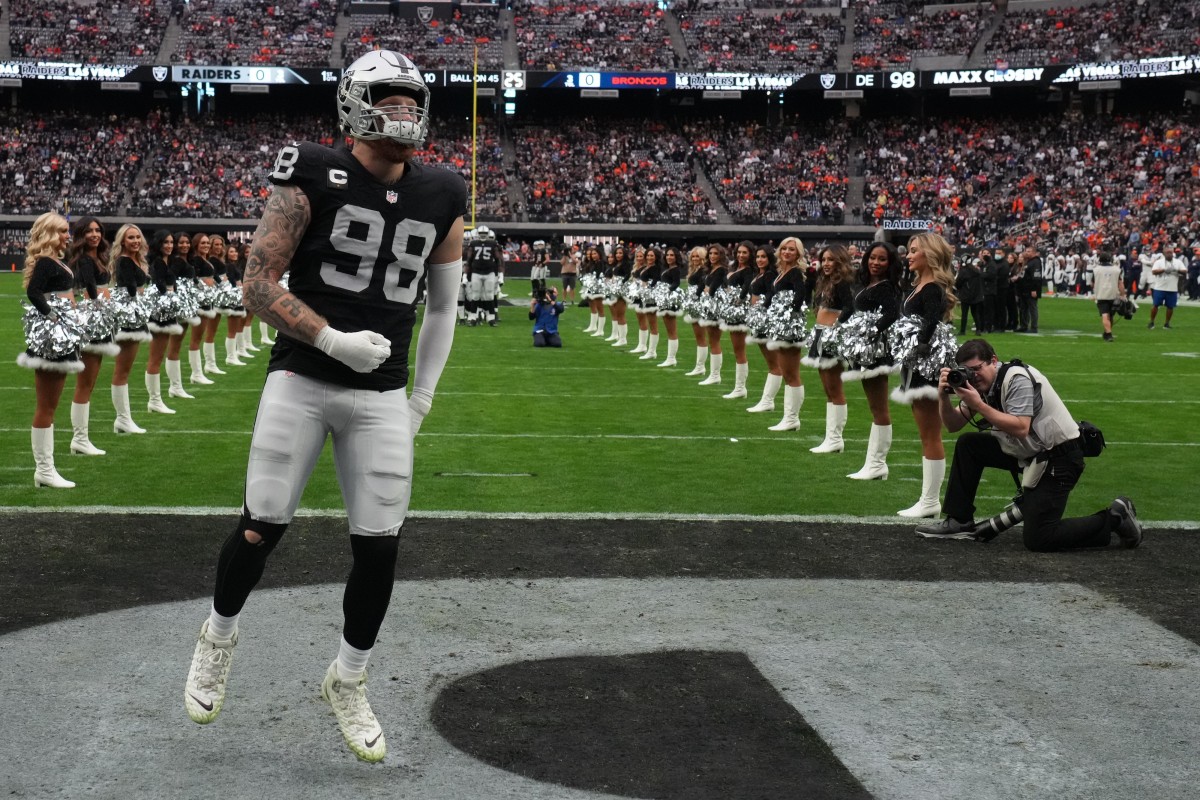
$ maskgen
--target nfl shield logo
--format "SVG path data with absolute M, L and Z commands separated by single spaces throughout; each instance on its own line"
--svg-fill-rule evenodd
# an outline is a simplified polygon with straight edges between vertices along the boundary
M 836 79 L 836 75 L 832 74 L 822 74 L 820 77 L 821 86 L 826 90 L 832 89 L 835 84 Z
M 152 69 L 152 74 L 155 80 L 159 82 L 165 81 L 168 75 L 168 67 L 164 66 L 154 66 Z
M 431 6 L 419 6 L 417 9 L 417 15 L 419 20 L 423 23 L 427 25 L 430 23 L 433 18 L 434 12 L 434 8 Z
M 398 200 L 398 195 L 395 191 L 389 190 L 386 193 L 385 198 L 388 203 L 395 204 Z

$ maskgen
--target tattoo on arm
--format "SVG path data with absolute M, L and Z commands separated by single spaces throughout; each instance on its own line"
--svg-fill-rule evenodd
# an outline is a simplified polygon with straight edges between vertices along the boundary
M 243 302 L 246 309 L 277 329 L 301 341 L 311 344 L 327 321 L 278 282 L 287 270 L 311 219 L 311 208 L 307 197 L 299 188 L 288 186 L 276 186 L 270 195 L 255 234 L 243 277 Z

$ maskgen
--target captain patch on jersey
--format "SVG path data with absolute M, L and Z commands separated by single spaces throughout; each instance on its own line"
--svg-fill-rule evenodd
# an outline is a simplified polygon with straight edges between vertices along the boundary
M 370 329 L 390 339 L 392 355 L 375 371 L 363 374 L 281 332 L 268 371 L 287 370 L 354 388 L 393 390 L 408 384 L 408 354 L 415 318 L 415 307 L 428 256 L 442 242 L 466 207 L 466 186 L 461 177 L 451 171 L 409 162 L 400 181 L 387 185 L 378 181 L 344 148 L 328 148 L 310 142 L 283 146 L 268 177 L 276 185 L 295 186 L 306 194 L 311 206 L 311 221 L 291 261 L 289 290 L 327 320 L 332 327 L 347 332 Z

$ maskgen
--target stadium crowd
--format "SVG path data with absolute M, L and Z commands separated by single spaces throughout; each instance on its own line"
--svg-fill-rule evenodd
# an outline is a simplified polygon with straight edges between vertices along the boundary
M 476 47 L 480 64 L 498 64 L 503 62 L 503 34 L 500 28 L 498 10 L 493 7 L 457 10 L 451 20 L 432 19 L 428 25 L 418 19 L 379 14 L 353 16 L 353 26 L 341 45 L 342 58 L 348 63 L 377 46 L 412 55 L 423 68 L 469 68 L 474 64 Z
M 839 14 L 840 0 L 682 0 L 664 5 L 646 0 L 511 0 L 513 30 L 504 30 L 498 7 L 455 7 L 453 20 L 404 18 L 353 5 L 306 0 L 287 5 L 268 0 L 118 0 L 106 5 L 87 0 L 14 0 L 10 14 L 10 48 L 15 57 L 91 62 L 143 63 L 328 65 L 341 59 L 351 59 L 378 44 L 399 49 L 431 69 L 470 66 L 477 45 L 484 68 L 498 68 L 504 64 L 503 42 L 511 35 L 523 69 L 606 68 L 624 70 L 702 69 L 775 70 L 780 69 L 823 70 L 837 67 L 839 45 L 850 40 L 856 68 L 905 68 L 918 56 L 967 56 L 995 22 L 984 49 L 988 60 L 1015 66 L 1195 53 L 1200 46 L 1200 2 L 1155 0 L 1030 10 L 996 3 L 927 12 L 928 4 L 914 0 L 851 0 Z M 177 42 L 170 53 L 160 53 L 172 15 L 180 21 Z M 335 32 L 339 6 L 350 14 L 349 31 L 341 37 Z M 683 40 L 672 40 L 670 19 L 677 21 Z M 848 11 L 853 11 L 854 26 L 845 28 Z

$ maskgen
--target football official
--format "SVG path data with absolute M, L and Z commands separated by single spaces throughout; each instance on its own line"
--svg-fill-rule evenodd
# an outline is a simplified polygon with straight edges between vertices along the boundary
M 385 738 L 365 696 L 366 666 L 391 598 L 399 533 L 409 504 L 414 436 L 428 411 L 451 347 L 460 279 L 466 186 L 455 173 L 409 161 L 428 134 L 430 95 L 419 70 L 406 56 L 380 49 L 350 64 L 337 89 L 337 110 L 342 130 L 354 140 L 350 149 L 303 143 L 282 147 L 269 177 L 274 187 L 256 231 L 243 278 L 245 307 L 278 330 L 254 427 L 241 518 L 220 552 L 211 613 L 201 628 L 185 687 L 186 712 L 197 723 L 211 723 L 222 708 L 241 609 L 291 520 L 326 439 L 331 436 L 337 475 L 346 505 L 353 562 L 344 594 L 342 636 L 319 692 L 332 706 L 343 736 L 357 758 L 375 763 L 386 755 Z M 421 281 L 427 283 L 427 299 L 410 396 L 409 353 Z M 288 289 L 278 282 L 290 270 Z
M 988 540 L 1004 529 L 1023 520 L 1024 544 L 1031 551 L 1045 552 L 1109 545 L 1114 532 L 1127 549 L 1139 546 L 1143 533 L 1131 500 L 1119 496 L 1109 507 L 1087 517 L 1062 519 L 1070 494 L 1083 472 L 1084 461 L 1078 424 L 1043 374 L 1019 361 L 1001 363 L 987 340 L 968 340 L 956 352 L 957 369 L 942 368 L 939 381 L 940 414 L 947 431 L 954 433 L 971 421 L 981 430 L 961 435 L 956 442 L 943 508 L 946 519 L 918 527 L 915 532 L 926 538 Z M 1021 473 L 1021 492 L 1012 509 L 976 526 L 974 501 L 984 467 Z

